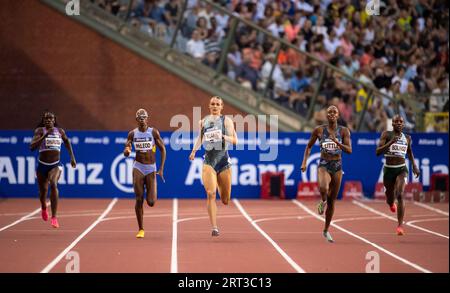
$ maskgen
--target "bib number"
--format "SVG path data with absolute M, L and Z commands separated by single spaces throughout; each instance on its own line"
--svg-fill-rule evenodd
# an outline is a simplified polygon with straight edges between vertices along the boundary
M 334 142 L 330 140 L 328 141 L 326 141 L 322 143 L 322 148 L 327 151 L 335 151 L 339 149 L 338 145 Z
M 206 141 L 207 141 L 211 143 L 221 142 L 222 140 L 222 131 L 218 129 L 214 130 L 209 130 L 204 133 L 205 142 Z
M 48 147 L 58 148 L 60 147 L 62 143 L 61 138 L 53 137 L 47 137 L 45 140 L 45 145 Z
M 407 146 L 402 144 L 397 144 L 395 143 L 391 145 L 389 151 L 394 154 L 406 155 L 407 151 Z
M 152 142 L 135 142 L 134 144 L 136 152 L 137 151 L 144 152 L 149 151 L 151 150 L 153 146 Z

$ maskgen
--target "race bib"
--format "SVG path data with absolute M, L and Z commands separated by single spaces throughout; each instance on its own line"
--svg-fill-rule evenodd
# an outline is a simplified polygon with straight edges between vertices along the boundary
M 398 154 L 404 156 L 402 155 L 406 155 L 408 146 L 407 145 L 394 143 L 390 146 L 389 151 L 394 154 Z
M 326 150 L 327 151 L 335 151 L 339 149 L 338 145 L 334 142 L 330 140 L 325 140 L 327 141 L 322 142 L 322 149 Z
M 61 146 L 62 142 L 61 138 L 57 137 L 48 137 L 46 138 L 45 139 L 45 143 L 46 147 L 51 148 L 49 147 L 59 148 Z
M 136 151 L 145 152 L 152 150 L 153 146 L 153 142 L 151 141 L 136 141 L 135 140 L 134 145 Z
M 219 129 L 211 129 L 213 130 L 208 130 L 204 133 L 204 137 L 205 141 L 207 141 L 211 143 L 221 142 L 222 140 L 222 131 Z

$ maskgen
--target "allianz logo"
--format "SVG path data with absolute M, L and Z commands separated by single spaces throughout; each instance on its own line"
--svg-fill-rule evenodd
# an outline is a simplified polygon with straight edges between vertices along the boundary
M 418 145 L 431 145 L 442 146 L 444 144 L 444 140 L 442 138 L 439 138 L 435 139 L 419 139 Z
M 359 138 L 357 141 L 357 145 L 372 145 L 374 146 L 378 145 L 379 141 L 379 139 L 371 139 Z
M 110 138 L 105 136 L 103 137 L 98 138 L 96 137 L 85 137 L 84 139 L 84 143 L 87 144 L 101 144 L 108 145 L 110 141 L 109 139 Z
M 309 139 L 305 138 L 297 138 L 296 141 L 296 145 L 308 145 L 309 141 Z M 318 146 L 319 144 L 319 140 L 317 140 L 314 145 Z
M 9 157 L 0 156 L 0 184 L 35 184 L 36 180 L 35 170 L 37 165 L 36 158 L 32 156 L 18 156 L 13 158 Z M 104 184 L 104 179 L 101 177 L 103 169 L 103 163 L 87 163 L 77 162 L 77 166 L 76 169 L 72 168 L 69 161 L 63 165 L 62 172 L 58 184 L 67 184 L 72 185 L 76 184 L 81 185 L 100 185 Z
M 16 136 L 13 136 L 9 137 L 0 137 L 0 143 L 7 144 L 16 144 L 18 142 L 18 138 Z

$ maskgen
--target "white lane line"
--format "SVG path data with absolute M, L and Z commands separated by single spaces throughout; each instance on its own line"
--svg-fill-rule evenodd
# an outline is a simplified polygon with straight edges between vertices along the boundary
M 170 272 L 173 273 L 178 273 L 178 267 L 177 246 L 177 238 L 178 230 L 177 232 L 178 214 L 178 202 L 177 198 L 173 198 L 173 204 L 172 225 L 172 240 L 171 259 L 171 263 Z
M 415 223 L 428 222 L 437 221 L 450 220 L 447 218 L 432 218 L 428 219 L 424 219 L 409 221 L 406 224 L 410 226 Z M 445 235 L 445 238 L 449 239 L 449 236 L 443 234 L 444 237 Z M 437 233 L 436 231 L 435 233 Z
M 210 219 L 209 218 L 208 216 L 200 216 L 198 217 L 192 217 L 180 219 L 177 220 L 179 224 L 180 223 L 190 221 L 206 219 Z M 237 218 L 242 216 L 239 214 L 235 214 L 237 215 L 230 215 L 218 216 L 219 219 L 228 218 Z
M 334 220 L 333 219 L 333 223 L 343 222 L 345 221 L 349 221 L 366 220 L 371 220 L 382 219 L 384 218 L 379 216 L 377 217 L 358 217 L 346 218 L 342 218 Z
M 439 213 L 444 215 L 449 216 L 449 213 L 437 208 L 432 207 L 428 205 L 418 202 L 412 202 L 416 205 L 429 210 Z
M 258 232 L 264 236 L 269 242 L 292 267 L 299 273 L 305 273 L 305 272 L 288 254 L 284 252 L 281 248 L 275 241 L 271 239 L 271 237 L 260 228 L 244 209 L 241 205 L 237 199 L 233 199 L 234 204 L 236 205 L 239 210 L 244 216 Z
M 102 222 L 117 220 L 122 219 L 134 219 L 137 217 L 134 215 L 129 215 L 131 216 L 126 216 L 110 217 L 102 219 Z M 167 213 L 165 214 L 155 214 L 145 215 L 142 217 L 147 218 L 163 217 L 172 216 L 172 214 Z
M 336 224 L 332 222 L 331 225 L 332 226 L 368 244 L 393 257 L 394 258 L 422 272 L 426 273 L 430 273 L 432 272 L 428 270 L 399 256 L 388 250 L 362 237 Z M 316 218 L 321 221 L 325 221 L 325 219 L 316 214 L 307 207 L 298 201 L 294 199 L 292 202 L 308 213 Z
M 285 216 L 283 217 L 279 217 L 263 218 L 256 220 L 254 220 L 254 223 L 258 223 L 268 221 L 286 220 L 291 219 L 296 219 L 300 220 L 306 218 L 312 218 L 309 216 Z
M 118 200 L 118 198 L 114 198 L 108 206 L 100 216 L 81 234 L 52 261 L 40 272 L 43 273 L 47 273 L 56 266 L 63 257 L 84 237 L 109 213 Z
M 36 214 L 40 212 L 41 210 L 41 208 L 39 208 L 35 210 L 24 216 L 12 223 L 1 228 L 0 227 L 0 232 L 5 230 L 17 224 L 26 220 L 28 220 Z M 47 206 L 48 208 L 49 204 L 47 201 Z
M 354 200 L 353 199 L 352 203 L 373 213 L 381 216 L 390 220 L 397 222 L 397 218 L 388 215 L 372 208 L 358 201 Z M 431 230 L 415 225 L 410 222 L 405 222 L 406 225 L 425 232 L 441 237 L 448 239 L 449 239 L 449 237 L 440 233 Z
M 410 221 L 407 223 L 415 223 L 424 222 L 439 221 L 447 220 L 447 221 L 450 219 L 446 218 L 430 218 L 428 219 L 422 219 Z

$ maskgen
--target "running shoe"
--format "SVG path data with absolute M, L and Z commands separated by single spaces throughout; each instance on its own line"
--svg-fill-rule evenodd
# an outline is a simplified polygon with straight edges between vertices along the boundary
M 323 231 L 323 235 L 327 240 L 328 242 L 333 243 L 334 241 L 331 235 L 328 231 Z
M 145 234 L 145 231 L 142 229 L 141 231 L 140 229 L 136 236 L 136 238 L 144 238 Z
M 220 236 L 219 235 L 219 230 L 217 228 L 213 228 L 212 230 L 212 234 L 210 234 L 214 237 Z
M 326 201 L 320 201 L 318 205 L 317 206 L 318 214 L 321 215 L 323 214 L 327 203 Z
M 398 226 L 396 230 L 397 235 L 399 236 L 403 236 L 405 233 L 402 227 L 400 226 Z
M 56 217 L 52 217 L 51 220 L 51 226 L 55 228 L 59 228 L 59 224 L 57 219 Z
M 47 209 L 42 209 L 41 212 L 42 219 L 45 221 L 48 221 L 49 215 Z
M 397 209 L 397 206 L 394 202 L 390 207 L 390 209 L 392 213 L 396 213 Z

